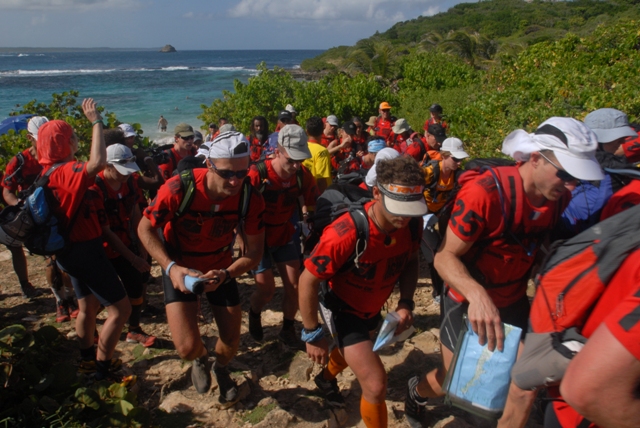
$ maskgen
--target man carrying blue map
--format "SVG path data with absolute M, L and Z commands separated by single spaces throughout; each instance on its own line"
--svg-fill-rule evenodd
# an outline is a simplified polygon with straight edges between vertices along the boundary
M 479 345 L 487 345 L 488 351 L 503 350 L 505 342 L 504 322 L 527 331 L 529 302 L 526 292 L 528 279 L 539 247 L 549 230 L 554 226 L 570 199 L 570 189 L 579 180 L 599 180 L 604 176 L 594 156 L 597 145 L 596 135 L 581 122 L 568 118 L 553 117 L 541 124 L 534 133 L 530 134 L 523 130 L 517 130 L 508 135 L 503 143 L 502 152 L 514 158 L 517 165 L 465 172 L 460 178 L 461 188 L 456 198 L 443 243 L 435 257 L 435 267 L 445 283 L 441 316 L 442 323 L 440 333 L 443 366 L 420 378 L 416 376 L 409 380 L 405 408 L 407 419 L 412 427 L 421 426 L 428 397 L 437 397 L 445 394 L 442 386 L 451 364 L 457 342 L 464 325 L 463 316 L 467 316 L 471 329 L 477 334 Z M 497 426 L 510 427 L 523 427 L 528 419 L 528 409 L 535 398 L 535 393 L 522 390 L 511 384 L 503 414 Z

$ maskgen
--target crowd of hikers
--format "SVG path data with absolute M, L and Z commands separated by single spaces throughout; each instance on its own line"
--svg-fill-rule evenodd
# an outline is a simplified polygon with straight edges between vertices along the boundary
M 387 101 L 379 104 L 379 116 L 341 121 L 336 115 L 309 118 L 302 128 L 291 104 L 280 112 L 273 133 L 265 117 L 255 116 L 246 135 L 223 118 L 211 124 L 205 137 L 186 122 L 174 126 L 174 143 L 164 151 L 151 153 L 136 147 L 137 132 L 128 123 L 107 130 L 93 100 L 85 99 L 81 105 L 93 131 L 88 161 L 77 160 L 78 138 L 70 124 L 35 115 L 28 123 L 28 137 L 32 145 L 9 161 L 2 181 L 4 204 L 0 240 L 9 249 L 24 298 L 33 298 L 42 293 L 30 283 L 22 243 L 3 224 L 41 188 L 49 190 L 48 202 L 66 243 L 61 250 L 46 252 L 46 277 L 56 300 L 56 322 L 74 321 L 80 349 L 79 370 L 99 380 L 123 381 L 115 348 L 126 325 L 126 340 L 151 348 L 158 339 L 142 330 L 141 319 L 152 261 L 161 267 L 167 321 L 178 356 L 191 363 L 192 386 L 201 394 L 208 392 L 215 377 L 221 403 L 232 404 L 239 400 L 238 388 L 227 367 L 239 350 L 242 314 L 238 277 L 248 274 L 254 287 L 248 303 L 249 334 L 257 343 L 265 340 L 261 312 L 275 295 L 277 274 L 283 283 L 282 322 L 277 338 L 289 349 L 305 349 L 310 359 L 324 368 L 313 380 L 329 406 L 345 407 L 336 377 L 349 366 L 361 386 L 360 416 L 367 427 L 387 427 L 387 372 L 373 346 L 382 318 L 381 311 L 397 285 L 399 292 L 396 335 L 412 327 L 421 257 L 429 266 L 434 296 L 440 304 L 440 336 L 442 364 L 428 373 L 417 373 L 408 379 L 404 411 L 410 427 L 426 424 L 428 399 L 446 395 L 445 380 L 466 322 L 490 352 L 503 351 L 506 323 L 523 331 L 499 427 L 524 427 L 540 389 L 553 398 L 546 407 L 544 427 L 640 427 L 640 212 L 634 208 L 640 201 L 640 137 L 623 112 L 610 108 L 595 110 L 581 120 L 552 116 L 531 132 L 513 130 L 502 142 L 502 153 L 510 158 L 471 159 L 460 139 L 450 135 L 441 105 L 433 104 L 420 134 L 402 118 L 395 118 Z M 198 314 L 208 308 L 220 333 L 211 357 L 200 336 Z M 536 278 L 536 297 L 526 294 L 530 279 Z M 98 330 L 96 316 L 104 309 L 108 315 Z

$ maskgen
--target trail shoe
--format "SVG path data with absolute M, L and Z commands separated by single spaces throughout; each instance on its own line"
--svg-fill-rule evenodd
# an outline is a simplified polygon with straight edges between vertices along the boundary
M 192 382 L 197 392 L 201 394 L 207 393 L 211 386 L 211 380 L 209 372 L 206 366 L 208 359 L 208 355 L 199 358 L 192 361 L 192 369 L 191 376 Z
M 249 332 L 252 338 L 260 343 L 264 338 L 262 325 L 261 322 L 261 316 L 259 313 L 256 317 L 249 309 Z
M 422 423 L 426 414 L 426 406 L 428 399 L 420 397 L 417 392 L 416 388 L 419 382 L 418 376 L 414 376 L 408 380 L 407 391 L 405 399 L 405 414 L 407 421 L 411 428 L 420 428 L 424 425 Z
M 87 374 L 96 373 L 97 369 L 96 361 L 95 360 L 81 360 L 78 366 L 78 372 Z M 110 371 L 115 371 L 119 370 L 122 366 L 122 360 L 118 358 L 111 358 Z
M 40 296 L 41 292 L 37 289 L 28 281 L 21 281 L 20 284 L 22 295 L 23 298 L 28 299 L 34 298 Z
M 220 395 L 219 398 L 220 403 L 225 404 L 225 403 L 232 404 L 239 400 L 238 387 L 234 380 L 231 378 L 227 367 L 218 367 L 214 364 L 212 368 L 212 373 L 216 378 L 218 385 Z
M 324 397 L 326 402 L 331 406 L 335 408 L 345 408 L 345 403 L 344 398 L 340 392 L 337 382 L 337 379 L 329 380 L 331 381 L 325 379 L 322 371 L 313 379 L 316 385 Z
M 60 301 L 58 301 L 56 307 L 56 323 L 60 323 L 70 321 L 71 319 L 69 312 L 69 310 L 66 304 L 66 302 Z
M 77 303 L 73 297 L 66 299 L 65 303 L 68 309 L 69 313 L 71 319 L 76 319 L 79 313 L 79 309 Z
M 131 343 L 139 343 L 145 347 L 149 347 L 153 346 L 156 340 L 156 337 L 147 334 L 143 332 L 141 328 L 136 329 L 130 329 L 126 337 L 126 342 Z
M 287 347 L 293 349 L 301 349 L 302 342 L 298 337 L 296 333 L 295 329 L 292 325 L 292 327 L 288 329 L 283 328 L 279 333 L 277 338 Z

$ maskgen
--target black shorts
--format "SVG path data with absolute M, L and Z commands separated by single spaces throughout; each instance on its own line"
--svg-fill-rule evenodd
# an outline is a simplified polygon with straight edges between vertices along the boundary
M 339 311 L 332 314 L 333 319 L 336 328 L 338 344 L 339 348 L 354 345 L 361 342 L 371 340 L 371 332 L 377 329 L 382 319 L 380 313 L 368 319 L 361 318 L 354 314 Z
M 220 285 L 215 291 L 205 293 L 206 296 L 211 305 L 225 307 L 229 307 L 238 306 L 240 303 L 240 298 L 237 283 L 235 279 Z M 192 293 L 185 294 L 180 291 L 175 289 L 170 279 L 163 270 L 162 273 L 165 305 L 176 302 L 192 302 L 197 300 L 197 295 Z
M 133 300 L 141 299 L 143 296 L 143 273 L 139 271 L 128 261 L 122 256 L 110 259 L 111 264 L 113 265 L 125 288 L 128 297 Z
M 92 294 L 96 297 L 103 306 L 109 306 L 127 297 L 126 291 L 115 270 L 107 257 L 103 247 L 102 236 L 91 240 L 72 244 L 68 250 L 56 256 L 57 263 L 61 270 L 69 274 L 76 296 L 80 299 Z
M 468 303 L 459 303 L 450 298 L 445 289 L 445 293 L 441 296 L 442 320 L 440 332 L 440 338 L 441 344 L 453 352 L 458 341 L 459 334 L 463 329 L 463 315 L 467 313 L 468 307 Z M 521 340 L 524 340 L 527 330 L 530 306 L 528 298 L 526 294 L 522 299 L 507 307 L 499 309 L 501 321 L 521 328 L 522 332 Z

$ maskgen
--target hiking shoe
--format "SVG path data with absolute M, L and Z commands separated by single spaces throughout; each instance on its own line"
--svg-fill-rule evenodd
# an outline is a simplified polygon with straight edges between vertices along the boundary
M 324 371 L 322 371 L 313 379 L 316 385 L 324 397 L 326 402 L 332 407 L 341 408 L 345 408 L 345 403 L 344 398 L 341 393 L 337 383 L 337 379 L 330 380 L 326 380 L 323 375 Z
M 278 335 L 278 339 L 287 347 L 293 349 L 301 349 L 302 342 L 298 337 L 296 333 L 295 328 L 293 326 L 289 329 L 284 328 L 280 331 Z
M 220 395 L 219 398 L 220 403 L 224 404 L 226 403 L 233 404 L 239 400 L 238 387 L 234 380 L 231 378 L 227 367 L 220 368 L 216 368 L 215 365 L 212 369 L 212 373 L 216 378 L 218 385 Z
M 252 338 L 260 343 L 262 341 L 264 336 L 263 333 L 263 329 L 261 323 L 261 315 L 254 316 L 250 309 L 249 314 L 249 332 Z
M 69 315 L 71 319 L 76 319 L 79 313 L 79 308 L 74 298 L 68 298 L 65 303 L 68 309 Z
M 149 347 L 153 346 L 156 340 L 156 337 L 147 334 L 142 331 L 142 329 L 138 329 L 136 330 L 130 330 L 127 334 L 126 338 L 126 342 L 131 343 L 139 343 L 145 347 Z
M 30 282 L 26 281 L 20 283 L 21 290 L 23 298 L 28 299 L 34 298 L 40 296 L 41 294 L 40 290 L 36 289 Z
M 405 414 L 407 421 L 411 428 L 422 428 L 422 422 L 426 414 L 426 406 L 428 399 L 420 397 L 417 392 L 416 388 L 419 382 L 417 374 L 408 380 L 406 397 L 405 398 Z
M 60 323 L 70 321 L 70 316 L 68 308 L 66 304 L 66 302 L 58 301 L 56 307 L 56 323 Z
M 87 374 L 96 373 L 97 371 L 96 360 L 81 360 L 78 366 L 78 372 Z M 122 366 L 122 360 L 118 358 L 111 358 L 110 371 L 115 371 L 119 370 Z
M 191 376 L 192 382 L 197 392 L 201 394 L 207 393 L 211 386 L 211 380 L 209 372 L 207 369 L 206 365 L 208 361 L 208 356 L 204 356 L 199 358 L 192 361 L 192 369 Z

